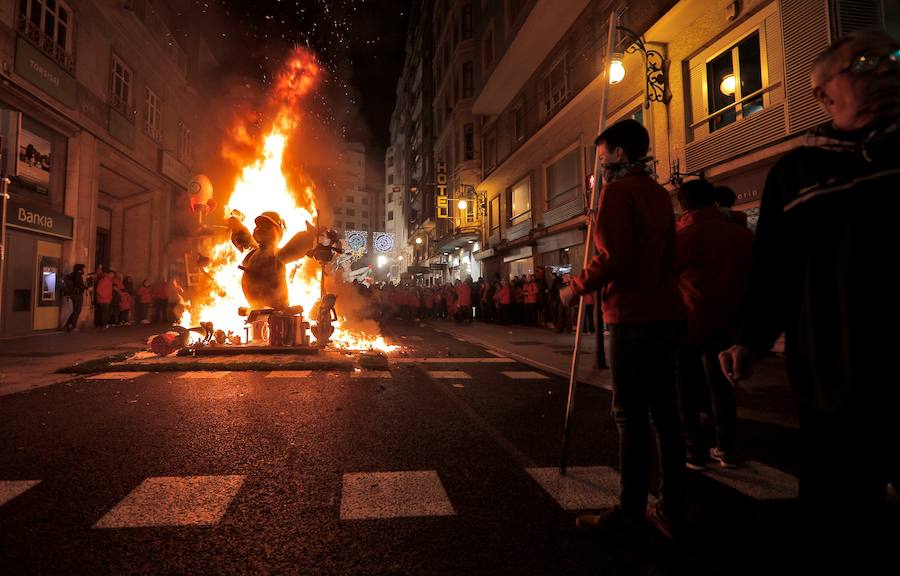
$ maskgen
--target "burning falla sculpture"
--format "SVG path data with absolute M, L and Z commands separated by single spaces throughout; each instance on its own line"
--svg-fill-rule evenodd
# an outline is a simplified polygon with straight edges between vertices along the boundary
M 311 223 L 307 223 L 307 230 L 295 234 L 284 246 L 279 248 L 286 226 L 281 217 L 274 211 L 264 212 L 255 218 L 255 227 L 252 233 L 243 224 L 244 215 L 237 211 L 233 211 L 228 220 L 232 243 L 241 252 L 249 251 L 239 267 L 243 271 L 242 288 L 247 301 L 253 309 L 271 308 L 277 310 L 283 310 L 289 308 L 288 290 L 286 278 L 286 264 L 298 260 L 306 255 L 316 244 L 316 229 Z

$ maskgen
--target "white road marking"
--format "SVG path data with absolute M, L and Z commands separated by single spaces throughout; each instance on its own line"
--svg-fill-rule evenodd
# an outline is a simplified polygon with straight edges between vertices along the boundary
M 0 481 L 0 507 L 41 482 L 40 480 L 23 480 L 19 481 Z
M 91 380 L 132 380 L 149 373 L 146 371 L 136 371 L 132 372 L 109 372 L 91 375 L 86 379 Z
M 456 514 L 436 471 L 410 471 L 343 474 L 340 516 L 341 520 L 377 519 L 403 517 L 448 516 Z

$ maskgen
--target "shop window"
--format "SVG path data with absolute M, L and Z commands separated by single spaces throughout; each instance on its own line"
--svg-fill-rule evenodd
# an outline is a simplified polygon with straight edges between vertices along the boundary
M 149 88 L 145 88 L 143 129 L 146 134 L 156 141 L 160 141 L 162 121 L 161 116 L 161 101 L 155 92 Z
M 18 21 L 19 31 L 56 62 L 72 73 L 74 72 L 74 57 L 72 50 L 73 13 L 68 5 L 60 0 L 20 0 Z
M 131 90 L 133 79 L 133 75 L 131 69 L 117 56 L 113 53 L 112 74 L 112 89 L 110 99 L 110 105 L 129 118 L 131 117 Z
M 531 215 L 531 186 L 530 177 L 526 177 L 510 189 L 510 225 L 514 226 L 530 219 Z
M 758 92 L 763 88 L 762 66 L 759 31 L 756 31 L 706 64 L 706 84 L 708 99 L 707 106 L 710 114 L 721 111 L 709 120 L 709 131 L 712 132 L 762 110 L 764 106 L 762 93 L 747 99 Z
M 561 206 L 577 198 L 580 187 L 579 148 L 575 147 L 546 168 L 546 197 L 547 207 L 551 209 Z

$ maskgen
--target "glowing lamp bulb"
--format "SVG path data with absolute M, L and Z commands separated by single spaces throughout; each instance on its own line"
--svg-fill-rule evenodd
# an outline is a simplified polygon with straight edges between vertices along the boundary
M 416 239 L 415 237 L 415 243 L 418 245 L 422 244 L 422 239 L 421 237 L 417 237 Z
M 736 79 L 733 74 L 729 74 L 725 76 L 720 84 L 720 91 L 725 95 L 730 96 L 735 94 L 736 88 Z
M 402 260 L 404 259 L 402 255 L 400 255 L 399 257 L 398 255 L 398 260 L 400 261 L 404 261 Z
M 617 84 L 622 81 L 625 75 L 625 69 L 622 61 L 620 57 L 613 57 L 610 64 L 609 71 L 609 83 L 613 85 Z
M 458 206 L 459 210 L 466 210 L 467 208 L 467 201 L 465 200 L 461 200 L 458 202 Z

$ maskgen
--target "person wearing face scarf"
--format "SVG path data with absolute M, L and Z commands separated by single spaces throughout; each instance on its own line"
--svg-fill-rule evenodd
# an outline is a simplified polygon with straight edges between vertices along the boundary
M 797 397 L 800 429 L 799 493 L 803 516 L 817 546 L 839 553 L 852 553 L 857 558 L 877 558 L 872 552 L 892 549 L 888 535 L 900 542 L 900 518 L 887 519 L 886 485 L 900 480 L 900 387 L 890 368 L 897 344 L 896 282 L 889 279 L 897 248 L 897 215 L 900 211 L 900 43 L 883 31 L 857 33 L 836 42 L 818 57 L 811 71 L 811 90 L 831 120 L 808 134 L 806 145 L 790 151 L 770 170 L 762 198 L 749 280 L 737 344 L 719 355 L 723 372 L 735 383 L 749 377 L 753 361 L 769 351 L 780 334 L 785 333 L 785 356 L 789 379 Z M 869 572 L 855 566 L 856 573 Z
M 613 391 L 612 412 L 619 434 L 620 484 L 619 505 L 580 517 L 575 521 L 579 528 L 603 533 L 618 532 L 640 535 L 647 520 L 670 539 L 683 527 L 687 509 L 685 489 L 685 448 L 676 397 L 675 363 L 686 316 L 676 282 L 675 263 L 675 215 L 669 194 L 651 175 L 648 156 L 649 136 L 642 124 L 630 118 L 608 127 L 596 140 L 603 169 L 603 185 L 591 232 L 596 254 L 584 270 L 560 291 L 561 306 L 577 306 L 579 296 L 600 290 L 603 319 L 610 329 L 609 359 L 612 370 Z M 650 459 L 654 428 L 659 443 L 659 504 L 647 509 L 650 484 Z

